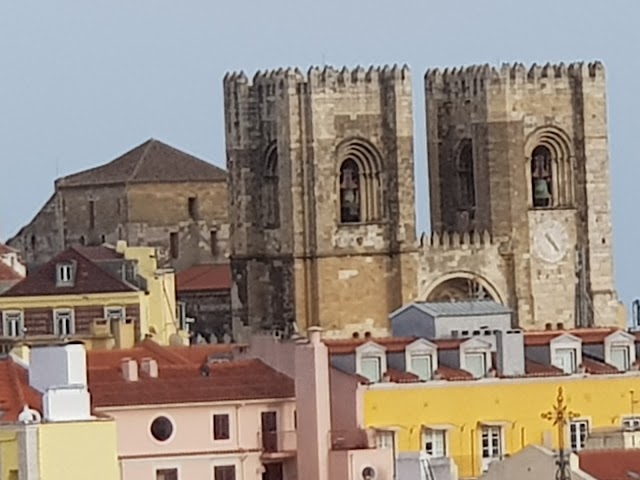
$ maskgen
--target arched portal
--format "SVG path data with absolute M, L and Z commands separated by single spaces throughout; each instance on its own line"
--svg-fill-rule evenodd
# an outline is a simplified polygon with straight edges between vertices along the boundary
M 475 274 L 466 272 L 457 272 L 442 277 L 435 281 L 427 291 L 425 300 L 429 302 L 437 302 L 477 300 L 488 300 L 503 304 L 503 300 L 495 287 L 485 279 Z

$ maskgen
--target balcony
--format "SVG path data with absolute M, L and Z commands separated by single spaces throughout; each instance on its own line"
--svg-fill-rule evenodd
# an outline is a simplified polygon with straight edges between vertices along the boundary
M 297 431 L 283 431 L 279 430 L 270 432 L 260 432 L 258 435 L 258 443 L 262 449 L 261 459 L 265 462 L 276 461 L 296 456 L 297 440 Z

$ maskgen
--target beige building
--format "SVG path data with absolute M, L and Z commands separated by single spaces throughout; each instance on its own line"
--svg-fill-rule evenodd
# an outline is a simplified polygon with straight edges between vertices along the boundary
M 55 193 L 30 223 L 7 243 L 21 252 L 29 267 L 42 265 L 69 246 L 82 245 L 114 244 L 122 240 L 133 246 L 157 246 L 160 265 L 181 269 L 199 263 L 225 262 L 228 246 L 229 232 L 227 216 L 227 175 L 225 171 L 206 162 L 156 140 L 149 140 L 107 164 L 59 179 L 55 183 Z
M 411 300 L 431 301 L 488 298 L 513 308 L 517 324 L 526 329 L 620 324 L 620 305 L 614 288 L 605 69 L 598 62 L 525 68 L 519 64 L 494 68 L 487 65 L 426 73 L 425 80 L 432 232 L 415 241 L 412 82 L 408 67 L 343 70 L 312 68 L 307 74 L 291 69 L 256 74 L 251 82 L 243 73 L 228 74 L 224 82 L 227 154 L 231 196 L 231 253 L 234 284 L 232 294 L 235 328 L 296 329 L 320 324 L 330 335 L 379 334 L 388 327 L 388 314 Z

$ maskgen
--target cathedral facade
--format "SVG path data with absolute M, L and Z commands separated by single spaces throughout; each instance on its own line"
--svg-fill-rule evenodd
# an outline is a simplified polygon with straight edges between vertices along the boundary
M 251 81 L 242 72 L 226 75 L 224 82 L 227 159 L 229 173 L 234 331 L 323 327 L 328 335 L 385 334 L 390 313 L 410 301 L 444 301 L 488 298 L 513 308 L 516 325 L 530 329 L 618 324 L 620 305 L 614 288 L 605 73 L 601 63 L 525 67 L 521 65 L 486 66 L 427 72 L 425 81 L 432 233 L 416 239 L 413 144 L 412 80 L 408 67 L 353 69 L 313 68 L 306 73 L 291 69 L 256 74 Z

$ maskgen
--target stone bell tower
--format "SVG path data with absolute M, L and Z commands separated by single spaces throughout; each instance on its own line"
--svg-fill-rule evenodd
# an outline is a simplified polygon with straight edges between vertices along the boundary
M 505 301 L 516 311 L 520 325 L 525 328 L 541 328 L 548 324 L 562 324 L 567 327 L 616 324 L 618 304 L 614 286 L 605 70 L 601 63 L 539 66 L 505 65 L 499 70 L 488 65 L 441 71 L 429 71 L 425 78 L 428 124 L 428 143 L 432 226 L 436 231 L 465 233 L 485 230 L 498 242 L 506 288 Z
M 257 73 L 250 82 L 242 72 L 227 75 L 224 82 L 227 161 L 230 177 L 233 288 L 232 297 L 235 330 L 288 329 L 294 321 L 299 329 L 320 325 L 328 335 L 349 335 L 353 332 L 386 332 L 388 314 L 415 296 L 415 213 L 411 76 L 408 68 L 326 69 L 312 68 L 306 75 L 294 69 Z

